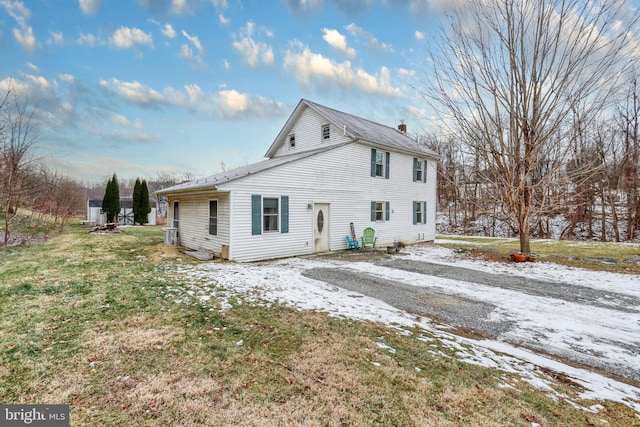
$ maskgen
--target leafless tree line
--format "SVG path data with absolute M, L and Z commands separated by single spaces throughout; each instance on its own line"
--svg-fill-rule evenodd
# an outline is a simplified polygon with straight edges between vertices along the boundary
M 638 13 L 621 0 L 542 0 L 534 2 L 515 0 L 468 0 L 461 3 L 453 3 L 444 20 L 440 36 L 431 45 L 428 72 L 419 88 L 436 115 L 438 125 L 448 137 L 443 140 L 440 188 L 441 208 L 451 210 L 451 224 L 477 222 L 480 214 L 485 220 L 482 226 L 485 233 L 492 234 L 505 227 L 519 237 L 521 252 L 530 252 L 530 236 L 551 236 L 551 219 L 563 214 L 569 221 L 560 237 L 581 236 L 592 238 L 599 233 L 602 239 L 634 239 L 637 227 L 637 155 L 635 79 L 631 78 L 631 94 L 620 96 L 620 89 L 638 65 Z
M 11 233 L 11 226 L 20 209 L 30 213 L 30 219 L 37 224 L 45 215 L 51 227 L 63 227 L 72 216 L 77 213 L 79 198 L 83 196 L 79 186 L 74 180 L 47 169 L 44 161 L 35 155 L 38 130 L 35 107 L 29 103 L 28 94 L 19 92 L 13 84 L 3 95 L 0 105 L 0 216 L 3 230 L 2 247 L 8 246 Z
M 580 239 L 608 241 L 638 241 L 640 237 L 640 180 L 638 166 L 640 158 L 640 87 L 638 78 L 634 76 L 627 83 L 625 92 L 616 97 L 612 107 L 592 120 L 584 120 L 577 108 L 568 118 L 563 134 L 567 139 L 562 145 L 568 148 L 566 156 L 550 156 L 540 160 L 531 173 L 531 184 L 534 189 L 531 199 L 531 237 L 543 238 Z M 454 136 L 431 134 L 422 137 L 423 143 L 442 153 L 442 159 L 438 166 L 438 204 L 441 232 L 495 236 L 518 236 L 519 230 L 497 189 L 498 182 L 487 163 L 472 154 L 464 143 Z M 544 186 L 537 185 L 541 176 L 545 176 Z

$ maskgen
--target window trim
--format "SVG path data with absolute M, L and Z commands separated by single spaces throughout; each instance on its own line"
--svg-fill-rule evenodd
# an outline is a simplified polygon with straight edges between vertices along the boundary
M 413 223 L 415 225 L 426 225 L 427 221 L 427 201 L 413 201 L 413 207 L 412 211 Z
M 218 199 L 210 199 L 209 202 L 209 212 L 208 221 L 209 219 L 208 227 L 209 235 L 213 236 L 217 236 L 218 234 L 219 204 Z M 211 207 L 213 202 L 215 202 L 216 210 L 215 214 L 216 213 L 215 217 L 211 215 Z M 215 219 L 215 233 L 212 233 L 212 219 Z
M 370 207 L 371 219 L 370 217 L 371 222 L 385 222 L 390 220 L 390 205 L 389 201 L 381 201 L 371 201 Z M 378 205 L 381 205 L 379 210 Z
M 417 158 L 413 158 L 413 181 L 418 182 L 427 183 L 427 176 L 428 164 L 427 160 L 419 159 Z M 420 176 L 417 175 L 420 174 Z
M 378 177 L 383 177 L 384 175 L 384 152 L 378 151 L 376 153 L 376 167 L 375 176 Z
M 262 223 L 263 227 L 262 229 L 264 233 L 275 233 L 280 232 L 280 197 L 262 197 Z M 266 213 L 264 209 L 267 209 L 265 201 L 268 200 L 275 200 L 276 206 L 276 213 Z M 267 224 L 271 225 L 272 221 L 267 222 L 266 219 L 268 218 L 272 218 L 275 217 L 275 229 L 268 228 Z
M 371 148 L 371 177 L 375 178 L 380 177 L 385 179 L 389 179 L 390 161 L 390 152 L 376 150 L 375 148 Z M 378 162 L 378 154 L 380 154 L 381 163 Z M 380 166 L 380 174 L 378 174 L 378 166 Z
M 173 202 L 172 211 L 172 224 L 173 228 L 179 229 L 180 217 L 180 210 L 179 201 L 175 201 Z
M 264 196 L 261 194 L 251 194 L 251 235 L 260 235 L 266 232 L 268 234 L 272 234 L 276 233 L 285 234 L 289 233 L 289 195 L 271 196 Z M 274 199 L 278 200 L 277 224 L 278 230 L 265 230 L 264 205 L 264 199 Z

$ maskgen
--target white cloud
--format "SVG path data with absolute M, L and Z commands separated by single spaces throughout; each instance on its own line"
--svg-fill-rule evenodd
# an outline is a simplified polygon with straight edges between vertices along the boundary
M 197 69 L 204 67 L 204 63 L 201 57 L 197 55 L 194 55 L 193 51 L 187 44 L 183 44 L 180 51 L 178 55 L 179 57 L 187 62 L 193 67 Z
M 223 90 L 217 93 L 218 112 L 221 117 L 230 119 L 240 117 L 247 115 L 265 117 L 281 114 L 284 110 L 284 105 L 274 100 L 270 100 L 260 96 L 255 96 L 244 93 L 240 93 L 235 90 Z
M 79 0 L 79 6 L 83 13 L 86 14 L 95 14 L 100 6 L 101 0 Z
M 286 0 L 285 2 L 290 12 L 296 15 L 310 15 L 316 12 L 322 8 L 323 4 L 323 0 Z
M 43 131 L 60 128 L 72 120 L 74 111 L 70 104 L 62 102 L 55 91 L 56 87 L 55 80 L 53 84 L 43 76 L 28 74 L 23 74 L 20 80 L 9 78 L 0 81 L 0 92 L 5 92 L 11 87 L 20 98 L 28 101 L 30 105 L 35 107 L 34 113 L 34 117 Z
M 26 8 L 22 2 L 16 1 L 5 1 L 0 2 L 7 12 L 16 22 L 20 28 L 13 28 L 13 34 L 16 41 L 28 50 L 32 50 L 36 47 L 36 42 L 32 27 L 27 24 L 27 22 L 31 14 L 30 10 Z
M 337 63 L 319 54 L 311 52 L 308 47 L 303 47 L 299 44 L 297 45 L 303 49 L 297 52 L 287 51 L 284 62 L 285 68 L 294 74 L 295 78 L 303 85 L 308 87 L 312 84 L 335 86 L 370 94 L 374 94 L 393 97 L 402 95 L 400 89 L 392 86 L 389 68 L 382 67 L 377 75 L 372 75 L 361 69 L 353 69 L 350 61 Z
M 339 33 L 337 30 L 333 29 L 324 28 L 322 29 L 323 35 L 323 39 L 330 45 L 336 49 L 343 53 L 348 57 L 352 59 L 356 56 L 356 51 L 352 48 L 347 46 L 347 42 L 345 36 Z
M 259 64 L 272 65 L 274 62 L 274 56 L 272 48 L 268 44 L 261 42 L 256 42 L 253 37 L 255 26 L 253 22 L 249 21 L 244 29 L 240 31 L 239 37 L 234 34 L 234 36 L 237 40 L 232 43 L 232 45 L 241 55 L 245 63 L 252 68 L 256 68 Z
M 228 6 L 227 0 L 211 0 L 212 3 L 216 9 L 221 9 L 223 10 L 227 8 Z
M 405 77 L 414 77 L 416 74 L 415 70 L 412 70 L 403 68 L 399 68 L 398 70 L 398 74 Z
M 186 31 L 182 31 L 183 36 L 189 40 L 199 52 L 201 55 L 203 52 L 203 48 L 199 40 L 198 36 L 193 36 L 189 35 Z
M 115 113 L 112 113 L 109 119 L 110 122 L 114 125 L 122 127 L 127 127 L 130 125 L 130 121 L 123 115 Z
M 13 33 L 15 38 L 18 43 L 22 45 L 25 49 L 29 50 L 33 50 L 36 44 L 35 37 L 33 33 L 32 27 L 29 26 L 22 31 L 16 28 L 13 29 Z
M 152 36 L 137 28 L 121 27 L 113 33 L 110 39 L 110 43 L 116 47 L 125 49 L 130 48 L 137 44 L 144 45 L 153 46 L 153 41 Z
M 242 116 L 255 116 L 268 117 L 282 114 L 285 110 L 284 106 L 279 102 L 262 97 L 225 89 L 218 92 L 205 92 L 196 84 L 186 85 L 181 89 L 176 89 L 172 87 L 165 87 L 161 92 L 152 88 L 146 87 L 137 81 L 127 82 L 113 78 L 109 80 L 102 80 L 98 83 L 103 89 L 112 93 L 131 103 L 147 107 L 170 106 L 184 109 L 193 113 L 203 114 L 209 117 L 213 115 L 230 119 Z
M 88 34 L 80 33 L 80 35 L 78 39 L 77 40 L 78 44 L 83 45 L 87 45 L 91 47 L 95 46 L 98 42 L 98 39 L 92 34 Z
M 62 32 L 60 32 L 50 31 L 50 37 L 47 41 L 47 44 L 52 45 L 62 46 L 64 43 L 64 38 Z
M 29 69 L 38 74 L 40 73 L 39 67 L 38 67 L 32 63 L 31 62 L 27 62 L 26 64 Z
M 10 16 L 16 21 L 19 26 L 23 28 L 27 27 L 27 21 L 30 17 L 30 10 L 26 8 L 22 2 L 18 1 L 2 1 L 0 3 L 5 9 Z
M 73 84 L 76 80 L 74 76 L 69 74 L 64 73 L 59 76 L 59 79 L 67 83 Z
M 162 31 L 161 29 L 163 35 L 168 38 L 174 38 L 176 35 L 176 33 L 171 24 L 167 23 L 162 27 Z
M 193 52 L 191 48 L 186 44 L 183 44 L 180 51 L 179 56 L 182 59 L 189 60 L 193 59 Z
M 228 25 L 230 22 L 230 20 L 226 18 L 223 14 L 219 14 L 218 19 L 219 23 L 223 25 Z
M 172 0 L 171 5 L 171 12 L 175 14 L 183 14 L 189 11 L 189 8 L 186 0 Z
M 125 82 L 114 78 L 109 81 L 101 79 L 99 83 L 101 87 L 112 90 L 125 99 L 131 102 L 139 105 L 148 106 L 167 103 L 166 98 L 160 93 L 152 89 L 144 87 L 139 81 Z
M 353 36 L 360 40 L 363 40 L 366 45 L 375 50 L 387 52 L 393 52 L 393 48 L 390 44 L 384 43 L 379 42 L 377 38 L 367 31 L 359 27 L 356 24 L 352 23 L 345 27 Z
M 416 30 L 414 34 L 414 37 L 418 40 L 424 40 L 425 38 L 425 34 L 423 32 Z

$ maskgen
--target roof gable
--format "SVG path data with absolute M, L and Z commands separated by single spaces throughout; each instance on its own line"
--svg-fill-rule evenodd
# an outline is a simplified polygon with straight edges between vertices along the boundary
M 440 158 L 439 154 L 423 145 L 418 143 L 407 135 L 397 129 L 366 119 L 303 99 L 298 104 L 266 153 L 264 157 L 272 158 L 277 151 L 280 143 L 288 134 L 305 109 L 310 108 L 319 114 L 336 127 L 343 129 L 344 134 L 352 138 L 354 142 L 358 141 L 373 145 L 381 146 L 391 149 L 395 149 L 433 158 Z

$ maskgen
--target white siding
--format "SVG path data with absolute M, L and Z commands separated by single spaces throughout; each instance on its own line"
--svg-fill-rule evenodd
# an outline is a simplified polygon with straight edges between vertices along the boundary
M 322 125 L 329 124 L 323 117 L 310 108 L 306 108 L 291 129 L 290 133 L 284 136 L 284 140 L 279 142 L 279 147 L 273 157 L 311 150 L 348 141 L 348 137 L 344 136 L 344 130 L 330 124 L 330 140 L 322 140 Z M 295 135 L 296 143 L 295 147 L 290 147 L 289 140 L 289 134 L 294 133 Z
M 363 228 L 370 227 L 375 228 L 379 246 L 388 245 L 399 239 L 407 243 L 435 239 L 435 195 L 436 163 L 430 161 L 427 172 L 427 183 L 413 182 L 413 156 L 390 151 L 390 178 L 371 177 L 371 148 L 358 144 L 351 144 L 226 184 L 224 190 L 230 190 L 234 209 L 232 240 L 230 244 L 230 258 L 237 261 L 250 261 L 313 253 L 313 209 L 307 207 L 309 203 L 330 203 L 330 250 L 343 249 L 347 247 L 345 236 L 350 233 L 350 222 L 354 223 L 356 234 L 360 238 Z M 289 233 L 265 233 L 258 235 L 251 235 L 251 194 L 259 194 L 265 197 L 289 196 Z M 388 201 L 390 205 L 390 221 L 371 222 L 370 201 Z M 413 201 L 427 201 L 427 224 L 413 224 Z M 181 204 L 181 219 L 187 214 Z
M 222 249 L 222 245 L 229 245 L 229 198 L 227 193 L 211 193 L 210 194 L 188 195 L 175 196 L 169 197 L 169 208 L 168 224 L 173 225 L 173 210 L 174 202 L 179 202 L 179 225 L 178 230 L 179 244 L 188 248 L 198 250 L 208 250 L 220 256 Z M 209 200 L 218 200 L 218 232 L 217 236 L 209 235 Z

